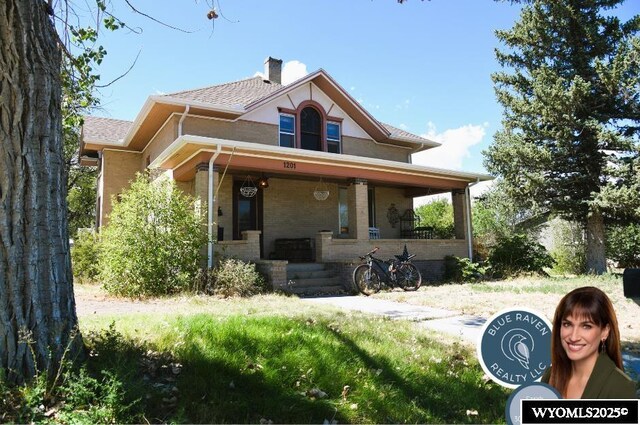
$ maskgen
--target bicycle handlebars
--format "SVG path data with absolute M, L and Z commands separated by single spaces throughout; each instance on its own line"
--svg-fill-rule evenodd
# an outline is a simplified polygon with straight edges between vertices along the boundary
M 377 252 L 380 248 L 378 247 L 374 247 L 374 249 L 365 255 L 363 256 L 359 256 L 360 260 L 364 260 L 368 257 L 371 256 Z M 406 261 L 411 259 L 415 257 L 416 255 L 417 254 L 412 254 L 404 259 L 399 256 L 396 256 L 397 260 L 403 261 L 402 260 Z M 391 259 L 387 262 L 391 263 L 390 262 L 396 261 L 392 259 Z

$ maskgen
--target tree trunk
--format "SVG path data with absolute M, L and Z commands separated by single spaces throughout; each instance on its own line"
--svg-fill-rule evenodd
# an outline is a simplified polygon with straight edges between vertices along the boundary
M 587 247 L 586 252 L 587 273 L 602 274 L 606 272 L 605 235 L 605 230 L 603 216 L 599 211 L 592 211 L 587 219 L 586 236 Z
M 66 210 L 66 187 L 63 158 L 61 113 L 60 51 L 57 47 L 55 29 L 47 13 L 47 3 L 41 0 L 3 0 L 0 4 L 0 366 L 9 382 L 18 383 L 31 378 L 39 371 L 55 373 L 62 358 L 77 353 L 81 345 L 81 338 L 75 331 L 77 324 L 70 259 Z

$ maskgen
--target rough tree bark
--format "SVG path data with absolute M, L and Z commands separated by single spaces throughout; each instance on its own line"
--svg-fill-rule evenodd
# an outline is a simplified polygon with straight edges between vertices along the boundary
M 601 274 L 606 273 L 605 230 L 604 219 L 602 215 L 599 211 L 592 211 L 587 219 L 586 232 L 586 264 L 588 273 Z
M 77 325 L 67 230 L 66 195 L 62 140 L 60 66 L 61 54 L 56 42 L 55 29 L 47 12 L 47 4 L 41 0 L 3 0 L 0 4 L 0 366 L 7 380 L 14 383 L 29 379 L 38 371 L 54 372 L 65 352 L 74 353 L 81 347 L 81 339 L 74 331 Z

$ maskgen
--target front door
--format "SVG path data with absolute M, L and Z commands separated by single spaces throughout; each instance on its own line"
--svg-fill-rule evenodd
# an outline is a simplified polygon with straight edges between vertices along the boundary
M 234 181 L 233 190 L 234 197 L 233 202 L 233 240 L 242 240 L 242 232 L 246 230 L 263 230 L 263 190 L 259 188 L 256 195 L 252 197 L 245 197 L 240 193 L 240 189 L 243 185 L 243 181 Z M 260 245 L 261 257 L 263 257 L 263 236 L 261 233 L 260 238 Z

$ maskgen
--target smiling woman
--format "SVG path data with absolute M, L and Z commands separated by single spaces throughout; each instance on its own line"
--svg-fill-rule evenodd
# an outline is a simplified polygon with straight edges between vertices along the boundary
M 542 382 L 548 383 L 560 391 L 563 398 L 602 399 L 621 399 L 636 398 L 635 384 L 623 371 L 618 324 L 612 303 L 604 292 L 594 287 L 582 287 L 573 290 L 563 297 L 555 311 L 552 335 L 552 368 L 542 377 Z

